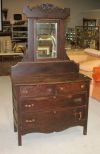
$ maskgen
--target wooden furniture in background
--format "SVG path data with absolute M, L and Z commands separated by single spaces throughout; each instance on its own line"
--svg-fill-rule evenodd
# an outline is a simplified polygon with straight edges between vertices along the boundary
M 69 127 L 76 126 L 83 126 L 83 134 L 86 135 L 87 133 L 88 106 L 89 98 L 89 92 L 90 78 L 79 73 L 79 65 L 74 62 L 70 60 L 66 54 L 64 47 L 64 42 L 65 38 L 64 27 L 65 20 L 70 14 L 70 10 L 67 8 L 63 9 L 56 7 L 51 4 L 44 4 L 37 7 L 31 9 L 28 7 L 24 8 L 24 12 L 28 18 L 28 49 L 24 57 L 22 62 L 20 62 L 15 66 L 12 67 L 11 75 L 12 85 L 13 108 L 14 128 L 15 131 L 18 131 L 18 145 L 22 145 L 22 135 L 29 133 L 35 132 L 39 132 L 46 133 L 57 131 L 61 131 Z M 56 56 L 51 54 L 49 57 L 46 55 L 42 57 L 38 57 L 37 50 L 38 52 L 38 32 L 37 27 L 42 25 L 37 23 L 43 23 L 43 28 L 48 24 L 57 28 L 57 35 L 55 36 L 56 42 L 55 52 Z
M 20 38 L 17 37 L 15 42 L 14 38 L 15 39 L 13 36 L 14 32 L 13 34 L 12 28 L 14 31 L 13 26 L 14 25 L 11 25 L 10 21 L 3 21 L 3 29 L 0 33 L 0 75 L 4 76 L 6 75 L 10 75 L 11 70 L 11 66 L 15 65 L 17 62 L 21 61 L 23 57 L 23 52 L 22 54 L 21 46 L 19 52 L 18 49 L 17 51 L 15 47 L 17 47 L 20 41 L 21 43 L 21 40 L 19 41 Z M 23 46 L 27 47 L 26 46 L 27 41 L 25 39 L 27 38 L 24 38 L 25 45 Z M 21 32 L 20 36 L 21 35 L 25 32 L 26 35 L 27 32 L 26 31 L 22 32 L 21 30 L 20 34 Z M 20 27 L 19 26 L 19 25 L 15 26 L 19 28 L 20 28 L 22 26 L 20 25 Z M 15 32 L 19 35 L 19 31 L 18 32 Z M 17 42 L 17 45 L 14 44 Z M 19 29 L 15 30 L 17 31 Z M 23 40 L 23 37 L 22 39 Z M 16 52 L 18 53 L 15 53 Z
M 75 27 L 76 31 L 76 38 L 77 46 L 81 47 L 82 48 L 88 48 L 97 49 L 98 51 L 99 47 L 99 26 L 77 26 Z
M 23 57 L 23 53 L 0 53 L 0 76 L 10 75 L 11 73 L 11 66 L 15 65 L 16 64 L 20 61 L 21 61 Z
M 96 19 L 93 19 L 83 18 L 83 26 L 97 26 Z

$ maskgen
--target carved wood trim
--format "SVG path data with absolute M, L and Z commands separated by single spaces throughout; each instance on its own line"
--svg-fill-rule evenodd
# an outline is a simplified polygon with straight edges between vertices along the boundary
M 60 8 L 56 6 L 55 6 L 52 4 L 47 3 L 45 4 L 39 5 L 35 7 L 30 8 L 29 6 L 25 6 L 23 10 L 23 13 L 25 13 L 27 17 L 40 18 L 38 19 L 43 18 L 54 19 L 52 18 L 57 19 L 66 19 L 70 14 L 70 8 Z

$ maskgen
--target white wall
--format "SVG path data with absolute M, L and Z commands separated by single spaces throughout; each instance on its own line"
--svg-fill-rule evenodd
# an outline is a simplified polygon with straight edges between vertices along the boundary
M 68 27 L 75 27 L 77 25 L 82 25 L 83 13 L 83 12 L 87 10 L 96 9 L 100 8 L 100 0 L 45 0 L 47 1 L 43 0 L 3 0 L 3 8 L 7 8 L 8 10 L 8 20 L 12 21 L 13 19 L 13 14 L 16 13 L 20 13 L 24 12 L 22 10 L 25 5 L 34 6 L 40 4 L 49 2 L 48 3 L 56 4 L 54 5 L 61 7 L 66 7 L 71 9 L 70 17 L 68 19 Z M 24 16 L 23 17 L 24 19 Z

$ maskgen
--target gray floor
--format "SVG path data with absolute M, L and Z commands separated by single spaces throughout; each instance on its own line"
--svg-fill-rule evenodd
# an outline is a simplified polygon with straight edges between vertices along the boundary
M 13 129 L 13 125 L 12 106 L 11 85 L 10 78 L 8 77 L 0 77 L 0 154 L 100 154 L 100 102 L 97 102 L 97 101 L 90 98 L 89 112 L 88 125 L 88 133 L 85 137 L 83 134 L 83 130 L 81 126 L 70 128 L 64 131 L 56 133 L 45 134 L 39 133 L 34 133 L 28 134 L 23 136 L 23 145 L 19 148 L 17 141 L 17 133 L 14 133 Z

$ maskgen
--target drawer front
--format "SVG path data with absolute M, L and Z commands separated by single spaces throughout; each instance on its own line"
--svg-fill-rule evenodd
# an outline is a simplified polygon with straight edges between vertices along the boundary
M 86 100 L 86 95 L 85 93 L 83 94 L 72 94 L 74 95 L 69 94 L 65 96 L 58 96 L 48 97 L 33 99 L 26 100 L 26 99 L 21 101 L 20 106 L 20 110 L 23 112 L 30 112 L 45 111 L 50 111 L 54 109 L 58 109 L 63 108 L 73 107 L 87 105 Z
M 52 85 L 36 85 L 32 86 L 20 86 L 20 93 L 21 97 L 39 97 L 44 96 L 42 97 L 49 96 L 53 95 L 55 91 L 54 90 L 54 86 Z
M 53 131 L 52 127 L 53 125 L 53 114 L 50 112 L 45 113 L 41 112 L 37 112 L 39 113 L 36 113 L 32 114 L 34 113 L 23 114 L 22 117 L 22 123 L 21 121 L 22 127 L 21 125 L 22 131 L 26 131 L 31 132 L 29 131 L 36 132 L 34 131 L 38 132 L 42 132 L 40 131 L 45 132 L 49 132 L 50 130 Z
M 77 92 L 78 92 L 86 90 L 86 84 L 83 82 L 75 82 L 73 83 L 65 83 L 57 84 L 56 87 L 57 94 L 61 94 L 64 95 L 70 92 L 74 92 L 72 91 Z
M 71 92 L 75 91 L 78 92 L 86 90 L 86 84 L 83 82 L 76 82 L 72 83 L 63 83 L 46 85 L 42 84 L 44 85 L 34 85 L 30 86 L 32 85 L 28 86 L 20 86 L 20 96 L 23 97 L 40 97 L 51 96 L 56 94 L 60 95 L 58 94 L 63 94 L 63 95 L 68 93 Z
M 36 132 L 45 132 L 60 131 L 65 129 L 70 126 L 75 125 L 76 125 L 83 122 L 84 123 L 86 115 L 86 111 L 85 107 L 80 107 L 82 108 L 72 108 L 65 110 L 67 109 L 59 110 L 61 111 L 57 110 L 54 110 L 50 112 L 40 112 L 32 114 L 33 113 L 27 114 L 23 114 L 22 119 L 22 124 L 21 122 L 22 126 L 21 127 L 23 132 L 26 131 L 27 133 L 27 131 L 31 132 L 29 131 Z

